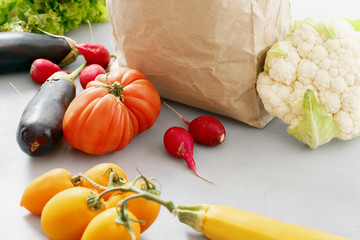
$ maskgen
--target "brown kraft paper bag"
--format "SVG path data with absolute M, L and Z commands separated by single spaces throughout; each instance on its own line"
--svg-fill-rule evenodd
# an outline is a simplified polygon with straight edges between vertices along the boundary
M 142 72 L 155 86 L 161 97 L 235 119 L 257 128 L 262 128 L 273 118 L 264 109 L 263 105 L 256 91 L 256 80 L 258 73 L 262 71 L 265 56 L 267 51 L 271 46 L 291 31 L 291 13 L 289 0 L 197 0 L 193 1 L 175 0 L 107 0 L 107 6 L 109 14 L 118 66 L 134 68 Z

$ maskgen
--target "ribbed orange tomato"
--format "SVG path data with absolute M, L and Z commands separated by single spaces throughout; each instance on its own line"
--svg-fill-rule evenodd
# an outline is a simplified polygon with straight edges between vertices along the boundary
M 143 74 L 136 70 L 128 68 L 119 68 L 106 74 L 101 74 L 93 81 L 88 84 L 85 90 L 80 93 L 70 104 L 65 114 L 63 122 L 63 131 L 65 140 L 70 146 L 88 153 L 100 155 L 115 151 L 119 151 L 128 145 L 134 136 L 152 127 L 156 120 L 160 112 L 161 105 L 160 96 L 153 85 Z

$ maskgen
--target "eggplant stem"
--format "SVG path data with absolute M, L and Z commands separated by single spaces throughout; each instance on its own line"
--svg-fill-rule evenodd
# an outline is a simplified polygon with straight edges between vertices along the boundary
M 63 67 L 66 66 L 75 61 L 75 60 L 80 53 L 76 47 L 76 41 L 68 37 L 61 35 L 56 35 L 45 31 L 39 28 L 37 28 L 39 31 L 47 35 L 58 38 L 62 38 L 66 40 L 71 50 L 69 54 L 58 64 L 59 67 Z
M 83 64 L 79 66 L 79 67 L 69 74 L 69 76 L 73 82 L 81 72 L 82 70 L 87 64 L 85 61 Z

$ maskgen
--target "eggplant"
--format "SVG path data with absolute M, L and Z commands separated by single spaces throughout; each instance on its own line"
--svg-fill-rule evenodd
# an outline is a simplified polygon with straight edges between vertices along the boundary
M 34 96 L 29 102 L 25 108 L 21 117 L 16 134 L 17 142 L 23 152 L 32 157 L 36 157 L 43 156 L 53 151 L 57 146 L 61 140 L 63 135 L 62 130 L 62 123 L 65 112 L 69 105 L 76 95 L 76 86 L 74 81 L 86 64 L 86 62 L 70 74 L 63 72 L 54 73 L 40 88 Z
M 56 36 L 36 33 L 22 32 L 0 32 L 0 73 L 6 73 L 22 71 L 29 71 L 33 61 L 39 58 L 44 58 L 49 60 L 62 67 L 68 65 L 76 60 L 79 53 L 75 46 L 75 42 L 69 38 L 61 36 Z

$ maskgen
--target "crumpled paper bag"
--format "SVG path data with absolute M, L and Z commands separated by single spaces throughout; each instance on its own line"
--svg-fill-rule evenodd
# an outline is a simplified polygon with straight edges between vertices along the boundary
M 155 86 L 161 97 L 175 101 L 235 119 L 254 127 L 262 128 L 273 118 L 264 109 L 263 105 L 256 91 L 256 80 L 258 73 L 262 71 L 265 56 L 267 51 L 271 46 L 291 31 L 291 13 L 289 0 L 197 0 L 193 1 L 175 0 L 107 0 L 107 7 L 112 28 L 113 37 L 118 66 L 134 68 L 142 72 Z

